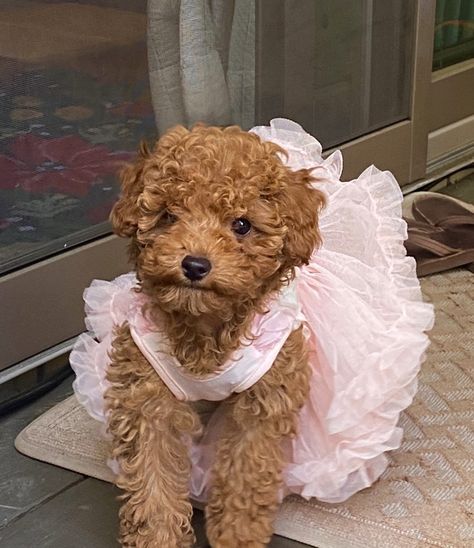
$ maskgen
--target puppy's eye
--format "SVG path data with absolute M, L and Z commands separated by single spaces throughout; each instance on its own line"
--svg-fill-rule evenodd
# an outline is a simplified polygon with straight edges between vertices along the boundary
M 173 214 L 167 210 L 165 210 L 162 214 L 159 220 L 159 221 L 161 225 L 170 225 L 176 222 L 177 221 L 177 217 Z
M 232 223 L 232 227 L 231 227 L 234 233 L 238 235 L 243 236 L 249 233 L 252 227 L 252 226 L 249 220 L 245 218 L 237 218 L 239 219 L 235 219 Z

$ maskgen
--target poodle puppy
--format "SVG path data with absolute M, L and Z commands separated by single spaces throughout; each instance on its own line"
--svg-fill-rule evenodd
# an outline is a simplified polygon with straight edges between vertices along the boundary
M 252 321 L 293 277 L 295 268 L 305 264 L 319 243 L 318 214 L 325 200 L 322 193 L 312 188 L 312 178 L 308 170 L 291 171 L 283 162 L 284 150 L 236 127 L 220 128 L 198 125 L 190 130 L 179 126 L 167 132 L 151 151 L 144 145 L 135 164 L 127 167 L 122 174 L 122 193 L 110 217 L 116 234 L 130 239 L 130 253 L 140 285 L 138 290 L 147 297 L 147 313 L 166 335 L 170 351 L 187 372 L 199 379 L 218 371 L 238 348 L 249 342 Z M 120 518 L 120 538 L 124 547 L 192 547 L 194 536 L 191 524 L 192 508 L 189 498 L 190 465 L 189 440 L 202 434 L 200 417 L 191 403 L 177 399 L 156 373 L 134 342 L 127 323 L 116 328 L 107 376 L 110 385 L 105 396 L 113 456 L 120 468 L 117 484 L 123 491 Z M 290 334 L 269 371 L 247 390 L 233 394 L 220 404 L 228 407 L 228 422 L 220 435 L 207 496 L 206 518 L 208 539 L 212 547 L 265 547 L 272 537 L 272 523 L 279 503 L 285 459 L 282 442 L 297 433 L 298 413 L 308 395 L 310 375 L 304 331 L 301 326 Z

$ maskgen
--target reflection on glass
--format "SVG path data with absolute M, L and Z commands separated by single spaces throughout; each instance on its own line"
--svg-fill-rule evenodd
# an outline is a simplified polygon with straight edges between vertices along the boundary
M 51 0 L 30 2 L 16 0 L 1 2 L 0 15 L 0 190 L 0 272 L 57 251 L 107 230 L 104 224 L 117 194 L 117 172 L 123 163 L 133 157 L 139 140 L 156 132 L 149 91 L 146 46 L 146 24 L 145 1 L 96 0 L 64 3 Z
M 474 57 L 474 0 L 437 0 L 436 5 L 436 18 L 434 42 L 433 70 L 437 70 Z
M 413 16 L 413 2 L 396 0 L 262 0 L 259 21 L 258 71 L 257 118 L 260 123 L 279 113 L 296 120 L 320 138 L 324 147 L 336 145 L 409 117 L 412 58 Z
M 245 129 L 279 116 L 292 118 L 319 137 L 324 147 L 336 145 L 409 117 L 414 2 L 399 0 L 184 0 L 179 1 L 147 0 L 78 0 L 70 3 L 57 0 L 2 0 L 0 12 L 0 272 L 104 233 L 104 223 L 117 194 L 117 171 L 122 162 L 131 158 L 139 141 L 178 123 L 188 126 L 200 121 L 217 125 L 238 124 Z
M 217 0 L 210 2 L 199 0 L 184 3 L 149 0 L 149 49 L 152 96 L 160 133 L 177 122 L 189 125 L 200 120 L 217 124 L 237 123 L 247 129 L 255 124 L 266 123 L 273 117 L 282 116 L 296 120 L 318 136 L 326 147 L 338 144 L 408 117 L 410 98 L 410 77 L 412 65 L 413 3 L 400 0 Z

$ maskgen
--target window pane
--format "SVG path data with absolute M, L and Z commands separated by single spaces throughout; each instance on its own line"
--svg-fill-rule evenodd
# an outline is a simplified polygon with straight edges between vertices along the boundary
M 118 189 L 116 173 L 121 162 L 132 157 L 140 138 L 152 138 L 174 124 L 190 125 L 199 121 L 222 125 L 235 123 L 247 128 L 279 116 L 292 118 L 319 137 L 325 148 L 339 144 L 409 117 L 412 60 L 413 18 L 414 0 L 189 0 L 178 2 L 148 1 L 148 21 L 145 0 L 78 0 L 70 3 L 59 0 L 1 0 L 0 13 L 0 272 L 55 252 L 104 233 L 109 228 L 104 224 Z
M 459 62 L 474 58 L 474 0 L 437 0 L 436 5 L 436 18 L 434 42 L 433 70 L 437 70 Z
M 190 125 L 198 121 L 220 124 L 236 123 L 247 129 L 255 124 L 267 123 L 271 118 L 281 116 L 295 119 L 319 137 L 325 147 L 335 145 L 409 117 L 410 77 L 412 71 L 413 1 L 399 0 L 262 0 L 206 1 L 186 2 L 186 9 L 179 9 L 179 3 L 150 0 L 150 39 L 151 85 L 159 132 L 176 123 Z
M 124 0 L 90 0 L 65 3 L 55 0 L 25 1 L 1 1 L 0 19 L 0 272 L 56 252 L 110 230 L 105 222 L 118 191 L 117 172 L 123 162 L 133 157 L 139 140 L 155 134 L 155 125 L 149 90 L 146 45 L 146 0 L 131 2 Z
M 409 117 L 412 56 L 413 3 L 402 0 L 262 0 L 259 20 L 261 37 L 259 48 L 257 76 L 258 84 L 257 110 L 259 122 L 276 115 L 282 115 L 297 120 L 319 137 L 325 147 L 336 145 Z

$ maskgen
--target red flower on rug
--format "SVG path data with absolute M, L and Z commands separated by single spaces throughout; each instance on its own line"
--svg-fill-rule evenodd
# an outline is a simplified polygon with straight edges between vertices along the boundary
M 123 116 L 121 117 L 142 119 L 153 115 L 153 108 L 151 103 L 151 99 L 149 95 L 144 95 L 134 102 L 128 101 L 117 105 L 113 105 L 108 108 L 109 112 L 117 116 Z
M 53 191 L 80 197 L 86 195 L 91 187 L 100 182 L 103 176 L 116 173 L 123 163 L 131 159 L 135 154 L 128 152 L 113 152 L 103 145 L 93 145 L 76 135 L 49 139 L 30 134 L 16 137 L 9 147 L 9 154 L 0 154 L 0 188 L 5 189 L 21 188 L 26 191 L 33 192 Z

